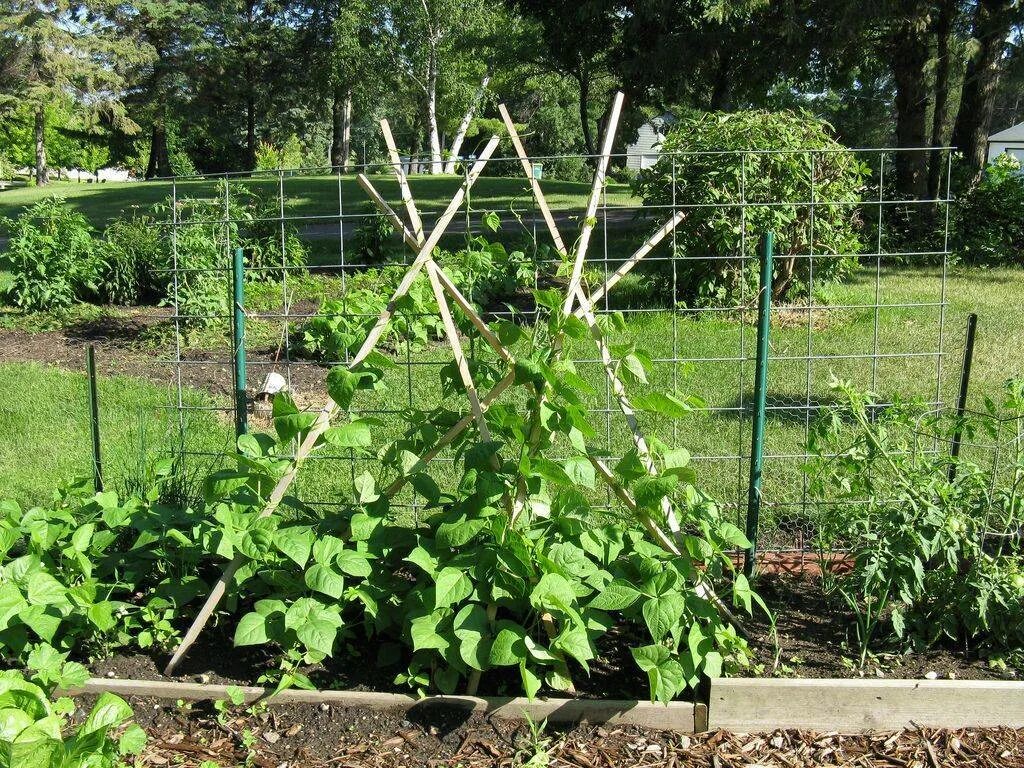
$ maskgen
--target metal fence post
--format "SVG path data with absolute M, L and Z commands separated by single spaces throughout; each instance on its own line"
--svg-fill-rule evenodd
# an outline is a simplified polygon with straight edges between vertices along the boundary
M 234 385 L 235 415 L 236 438 L 248 432 L 247 416 L 247 380 L 245 338 L 244 283 L 244 255 L 242 247 L 234 248 L 232 269 L 233 303 L 232 342 Z
M 103 488 L 100 437 L 98 396 L 94 346 L 90 344 L 87 349 L 87 359 L 88 397 L 89 403 L 93 485 L 96 493 L 101 492 Z
M 774 233 L 766 232 L 759 243 L 760 275 L 758 298 L 758 316 L 754 392 L 754 412 L 752 428 L 752 443 L 747 506 L 746 535 L 750 543 L 744 559 L 744 573 L 751 576 L 755 566 L 757 537 L 761 505 L 761 493 L 765 420 L 767 393 L 767 368 L 769 352 L 769 334 L 773 267 Z
M 970 376 L 974 351 L 978 315 L 972 312 L 968 317 L 967 324 L 966 338 L 956 410 L 956 422 L 950 448 L 950 464 L 948 468 L 948 479 L 951 483 L 955 478 L 957 470 L 957 460 L 960 454 L 962 435 L 962 420 L 966 409 Z

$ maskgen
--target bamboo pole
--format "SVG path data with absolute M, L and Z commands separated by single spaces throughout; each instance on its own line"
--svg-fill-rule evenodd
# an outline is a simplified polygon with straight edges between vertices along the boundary
M 359 173 L 356 178 L 361 187 L 389 219 L 394 229 L 402 235 L 403 239 L 414 251 L 418 251 L 422 243 L 406 226 L 400 217 L 378 192 L 365 174 Z
M 392 167 L 398 182 L 403 203 L 408 214 L 413 233 L 420 243 L 423 239 L 423 225 L 413 200 L 407 177 L 401 166 L 401 161 L 389 124 L 386 119 L 381 119 L 380 125 L 390 159 Z
M 619 266 L 606 282 L 589 297 L 590 304 L 596 306 L 597 302 L 606 294 L 665 238 L 680 223 L 686 218 L 686 211 L 677 211 L 670 219 L 651 235 L 634 253 L 629 259 Z M 581 316 L 581 309 L 576 309 L 577 316 Z
M 581 280 L 585 258 L 596 221 L 597 207 L 604 187 L 614 139 L 616 133 L 624 99 L 624 93 L 618 92 L 614 99 L 608 121 L 597 167 L 580 237 L 576 245 L 576 253 L 563 310 L 563 315 L 568 315 L 572 310 L 576 297 L 576 292 Z
M 424 244 L 361 347 L 348 365 L 350 370 L 361 364 L 375 347 L 393 315 L 397 300 L 406 293 L 419 272 L 430 258 L 433 248 L 437 245 L 472 185 L 476 181 L 499 142 L 499 137 L 493 136 L 484 149 L 462 186 L 456 193 L 446 210 L 438 220 L 430 236 Z M 337 407 L 333 400 L 329 397 L 318 413 L 316 419 L 297 449 L 288 470 L 278 481 L 259 516 L 263 518 L 273 515 L 297 474 L 299 469 L 330 424 L 330 419 Z M 170 676 L 203 630 L 244 560 L 244 556 L 236 554 L 212 588 L 210 593 L 164 670 L 165 675 Z
M 538 180 L 534 177 L 532 167 L 524 147 L 509 113 L 504 104 L 499 104 L 498 109 L 522 167 L 529 181 L 536 201 L 556 248 L 560 254 L 566 254 L 567 250 L 559 232 Z

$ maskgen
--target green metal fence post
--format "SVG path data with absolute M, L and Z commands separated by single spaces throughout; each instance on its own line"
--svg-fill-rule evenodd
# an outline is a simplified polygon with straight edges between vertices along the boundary
M 247 380 L 245 338 L 244 285 L 244 256 L 243 249 L 239 247 L 234 250 L 232 271 L 233 301 L 232 346 L 234 369 L 235 428 L 237 438 L 248 432 L 247 417 Z
M 90 426 L 92 461 L 92 473 L 94 489 L 97 493 L 103 490 L 100 438 L 99 413 L 94 346 L 90 344 L 87 349 L 87 361 L 88 394 L 90 417 Z
M 750 543 L 744 559 L 744 573 L 749 576 L 753 574 L 756 558 L 756 546 L 762 498 L 761 494 L 767 389 L 767 372 L 769 352 L 769 336 L 773 263 L 774 233 L 766 232 L 759 243 L 759 254 L 761 265 L 758 298 L 758 315 L 754 394 L 754 408 L 746 528 L 746 535 Z

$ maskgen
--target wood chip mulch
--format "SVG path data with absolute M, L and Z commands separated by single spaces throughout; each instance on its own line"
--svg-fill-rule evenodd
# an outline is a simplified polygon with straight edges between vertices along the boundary
M 375 768 L 415 766 L 465 768 L 614 768 L 640 766 L 652 768 L 806 768 L 813 766 L 857 766 L 865 768 L 1013 768 L 1024 765 L 1024 729 L 939 730 L 925 728 L 855 735 L 780 730 L 773 733 L 735 734 L 722 731 L 687 736 L 628 727 L 579 727 L 563 732 L 549 727 L 533 738 L 526 727 L 498 721 L 482 721 L 442 735 L 433 726 L 413 725 L 382 733 L 364 733 L 352 726 L 342 738 L 303 740 L 303 725 L 236 721 L 233 726 L 190 723 L 173 734 L 151 725 L 149 743 L 138 766 L 179 766 L 183 768 L 246 766 L 265 768 Z

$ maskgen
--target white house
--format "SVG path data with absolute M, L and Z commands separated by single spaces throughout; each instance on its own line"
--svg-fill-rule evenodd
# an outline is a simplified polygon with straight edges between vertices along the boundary
M 639 170 L 649 168 L 657 162 L 661 149 L 661 145 L 668 130 L 676 120 L 671 114 L 664 114 L 648 121 L 639 128 L 638 137 L 635 143 L 626 146 L 626 164 L 629 169 Z
M 1010 154 L 1024 165 L 1024 122 L 1023 122 L 988 136 L 987 160 L 990 164 L 997 156 L 1005 152 Z

